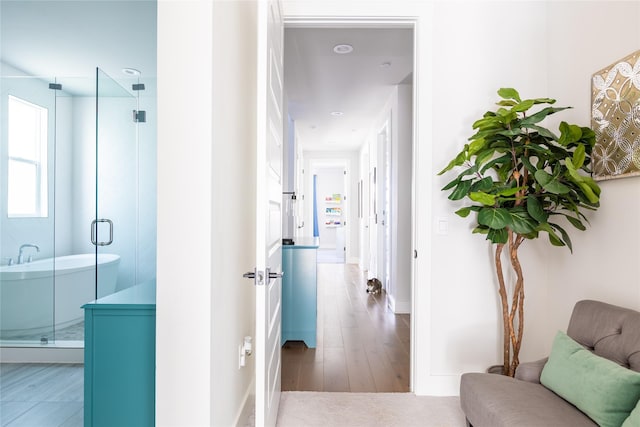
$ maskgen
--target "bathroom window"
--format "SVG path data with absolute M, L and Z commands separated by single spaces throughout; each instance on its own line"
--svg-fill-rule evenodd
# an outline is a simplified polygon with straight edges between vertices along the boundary
M 48 213 L 47 192 L 47 150 L 48 128 L 48 109 L 10 95 L 8 99 L 8 182 L 7 205 L 9 217 L 46 217 Z

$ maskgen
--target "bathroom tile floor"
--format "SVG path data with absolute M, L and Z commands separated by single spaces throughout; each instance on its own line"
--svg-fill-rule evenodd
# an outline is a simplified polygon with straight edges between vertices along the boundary
M 84 369 L 82 364 L 17 364 L 1 363 L 0 368 L 0 427 L 14 427 L 23 426 L 36 427 L 81 427 L 83 423 L 83 381 Z

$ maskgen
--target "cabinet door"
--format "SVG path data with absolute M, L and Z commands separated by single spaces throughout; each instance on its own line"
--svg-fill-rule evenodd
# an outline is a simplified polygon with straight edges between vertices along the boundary
M 148 309 L 132 310 L 98 310 L 87 310 L 86 321 L 85 364 L 85 426 L 102 426 L 139 427 L 155 425 L 155 310 Z

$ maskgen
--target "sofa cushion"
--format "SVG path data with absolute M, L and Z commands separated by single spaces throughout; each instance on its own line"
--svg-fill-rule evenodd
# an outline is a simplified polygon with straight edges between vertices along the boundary
M 640 401 L 639 401 L 634 410 L 630 413 L 629 417 L 625 420 L 621 427 L 636 427 L 640 426 Z
M 597 355 L 606 358 L 640 373 L 640 312 L 633 310 L 597 301 L 584 300 L 576 303 L 567 330 L 567 335 Z
M 467 418 L 473 427 L 515 427 L 565 426 L 570 427 L 597 426 L 592 420 L 569 403 L 562 399 L 542 385 L 518 380 L 510 377 L 497 374 L 473 373 L 462 374 L 460 392 L 461 406 Z
M 558 332 L 554 340 L 550 356 L 542 372 L 541 379 L 542 384 L 578 408 L 603 427 L 619 427 L 629 415 L 640 398 L 640 373 L 625 368 L 610 360 L 595 355 L 562 332 Z

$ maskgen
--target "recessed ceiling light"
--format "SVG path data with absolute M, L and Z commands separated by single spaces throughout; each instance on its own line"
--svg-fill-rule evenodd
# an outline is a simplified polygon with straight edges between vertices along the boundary
M 354 50 L 352 45 L 346 44 L 339 44 L 335 46 L 334 45 L 333 51 L 338 54 L 348 54 L 352 52 Z
M 380 64 L 381 69 L 382 68 L 387 68 L 391 66 L 393 64 L 389 61 L 386 61 Z
M 338 117 L 342 116 L 345 114 L 341 111 L 332 111 L 330 114 L 333 116 Z
M 137 76 L 141 75 L 141 72 L 139 70 L 132 68 L 123 68 L 122 70 L 123 74 L 130 76 Z

